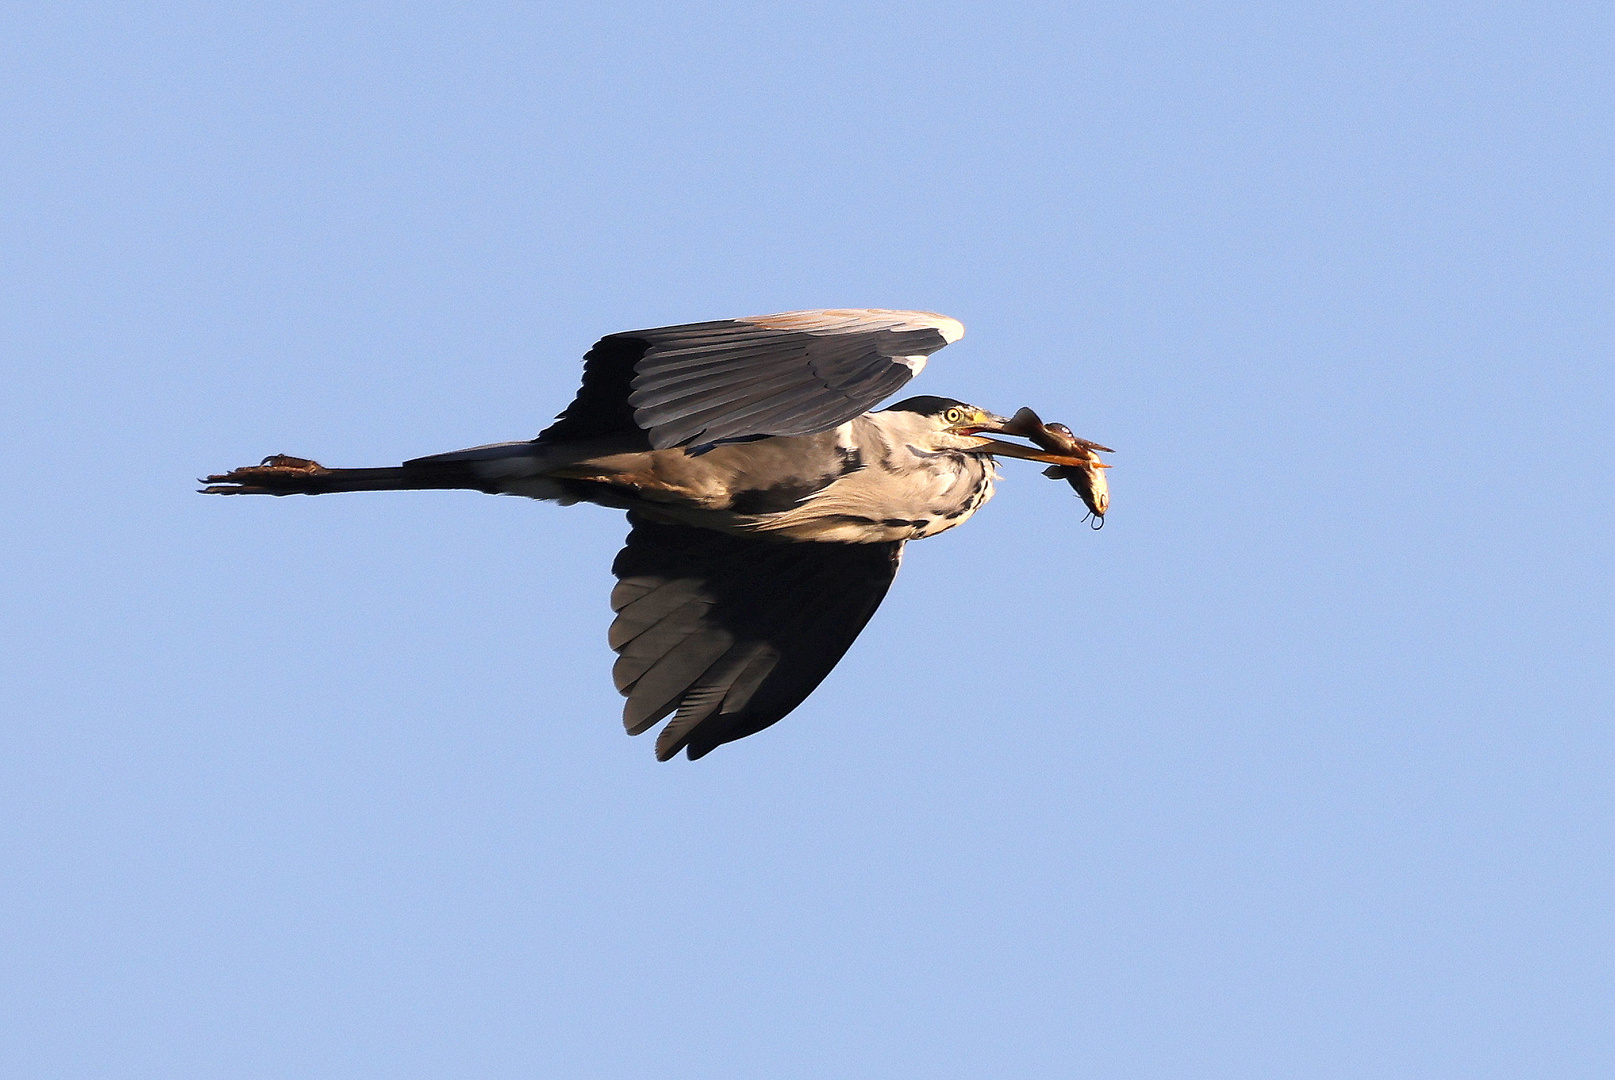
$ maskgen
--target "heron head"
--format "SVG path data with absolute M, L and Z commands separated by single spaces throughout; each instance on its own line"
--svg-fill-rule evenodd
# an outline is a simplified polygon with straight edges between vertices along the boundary
M 930 451 L 948 450 L 978 452 L 985 440 L 975 435 L 977 431 L 994 429 L 1007 421 L 997 415 L 956 399 L 926 395 L 904 400 L 882 411 L 892 420 L 911 430 L 910 437 L 914 444 Z
M 1099 460 L 1097 451 L 1109 451 L 1107 447 L 1074 437 L 1064 425 L 1044 425 L 1030 409 L 1023 409 L 1011 420 L 955 399 L 927 396 L 908 399 L 886 411 L 914 413 L 912 422 L 919 426 L 932 450 L 950 449 L 979 454 L 1019 458 L 1051 465 L 1045 475 L 1068 480 L 1100 522 L 1108 508 L 1108 490 L 1102 470 L 1109 467 Z M 991 435 L 1010 435 L 1029 439 L 1039 445 L 1029 446 L 987 437 Z
M 1052 465 L 1080 468 L 1094 467 L 1097 459 L 1090 450 L 1109 450 L 1102 446 L 1073 438 L 1062 424 L 1043 430 L 1063 432 L 1064 440 L 1041 447 L 1005 442 L 985 436 L 999 434 L 1031 438 L 1042 425 L 1029 410 L 1023 410 L 1012 420 L 955 399 L 932 396 L 919 396 L 902 401 L 882 411 L 887 414 L 915 414 L 904 419 L 933 436 L 928 441 L 931 449 L 951 449 L 1032 460 Z M 1036 427 L 1026 421 L 1025 416 L 1031 417 Z

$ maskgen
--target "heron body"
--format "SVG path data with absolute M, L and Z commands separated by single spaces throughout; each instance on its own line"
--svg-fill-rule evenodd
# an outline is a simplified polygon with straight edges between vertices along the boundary
M 379 469 L 332 469 L 285 455 L 210 478 L 210 494 L 318 494 L 337 491 L 460 488 L 627 510 L 632 529 L 617 561 L 610 643 L 620 656 L 612 674 L 626 702 L 623 723 L 635 735 L 671 716 L 655 747 L 663 761 L 683 749 L 691 759 L 772 724 L 796 707 L 826 676 L 873 614 L 894 577 L 905 542 L 934 535 L 964 522 L 991 497 L 998 474 L 993 454 L 1030 458 L 1100 477 L 1097 456 L 1051 453 L 984 437 L 1013 430 L 1006 419 L 951 398 L 916 396 L 877 412 L 866 411 L 918 373 L 928 356 L 964 333 L 957 321 L 929 313 L 849 309 L 805 312 L 634 331 L 605 337 L 586 355 L 583 384 L 572 404 L 538 438 L 434 455 Z
M 542 441 L 502 444 L 407 462 L 405 469 L 459 464 L 480 481 L 482 490 L 567 503 L 590 502 L 688 526 L 802 542 L 880 543 L 929 537 L 963 522 L 991 496 L 998 473 L 991 457 L 948 446 L 936 447 L 938 419 L 949 410 L 986 416 L 961 402 L 930 397 L 911 399 L 884 411 L 863 415 L 822 433 L 716 445 L 695 453 L 684 449 L 638 450 L 587 444 L 545 445 Z

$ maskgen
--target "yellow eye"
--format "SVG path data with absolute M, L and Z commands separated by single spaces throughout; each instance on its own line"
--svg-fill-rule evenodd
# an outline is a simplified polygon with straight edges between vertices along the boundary
M 964 418 L 964 412 L 960 408 L 952 407 L 947 410 L 944 415 L 945 422 L 950 425 L 956 425 L 962 422 Z

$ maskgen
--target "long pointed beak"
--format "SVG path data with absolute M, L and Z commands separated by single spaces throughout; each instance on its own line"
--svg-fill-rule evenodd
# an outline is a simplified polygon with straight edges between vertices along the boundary
M 988 413 L 981 414 L 979 424 L 963 429 L 959 433 L 980 437 L 981 433 L 1011 435 L 1027 439 L 1036 444 L 1036 448 L 984 438 L 980 448 L 994 454 L 1074 468 L 1109 468 L 1098 460 L 1096 452 L 1114 452 L 1110 448 L 1074 436 L 1062 425 L 1046 426 L 1032 409 L 1022 408 L 1010 419 Z
M 1090 457 L 1048 452 L 1043 450 L 994 439 L 983 439 L 980 449 L 999 456 L 1011 457 L 1057 465 L 1079 468 L 1109 468 L 1109 465 L 1095 460 Z M 991 431 L 996 429 L 977 429 Z
M 1109 505 L 1108 485 L 1103 470 L 1110 467 L 1098 459 L 1098 452 L 1113 452 L 1107 447 L 1076 437 L 1063 425 L 1045 425 L 1033 410 L 1022 407 L 1011 420 L 989 414 L 979 418 L 981 422 L 959 432 L 979 439 L 978 451 L 1046 463 L 1052 466 L 1044 472 L 1049 478 L 1066 480 L 1079 495 L 1090 510 L 1097 527 L 1102 524 Z M 1019 436 L 1036 444 L 1036 449 L 1019 444 L 981 437 L 981 432 Z
M 1112 452 L 1108 448 L 1081 440 L 1054 440 L 1052 434 L 1030 410 L 1022 409 L 1012 420 L 989 413 L 985 418 L 987 422 L 963 429 L 960 433 L 980 437 L 984 434 L 1006 434 L 1030 439 L 1042 445 L 1033 447 L 983 437 L 980 449 L 998 455 L 1075 468 L 1109 468 L 1099 461 L 1092 451 Z

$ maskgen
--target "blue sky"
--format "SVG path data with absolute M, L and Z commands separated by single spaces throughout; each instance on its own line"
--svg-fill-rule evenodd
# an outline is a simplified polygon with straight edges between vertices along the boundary
M 1615 1067 L 1615 749 L 1611 600 L 1612 12 L 1597 4 L 588 5 L 467 4 L 21 4 L 0 15 L 0 358 L 7 384 L 0 673 L 0 985 L 5 1073 L 65 1077 L 1604 1077 Z M 202 499 L 191 479 L 279 451 L 361 466 L 534 433 L 569 400 L 586 347 L 611 330 L 825 305 L 937 309 L 969 327 L 914 386 L 1007 413 L 1024 404 L 1114 448 L 1110 523 L 1092 534 L 1070 492 L 1011 461 L 997 499 L 966 527 L 912 546 L 891 596 L 832 678 L 787 721 L 698 762 L 663 765 L 621 731 L 604 630 L 620 514 L 453 492 L 294 499 Z

